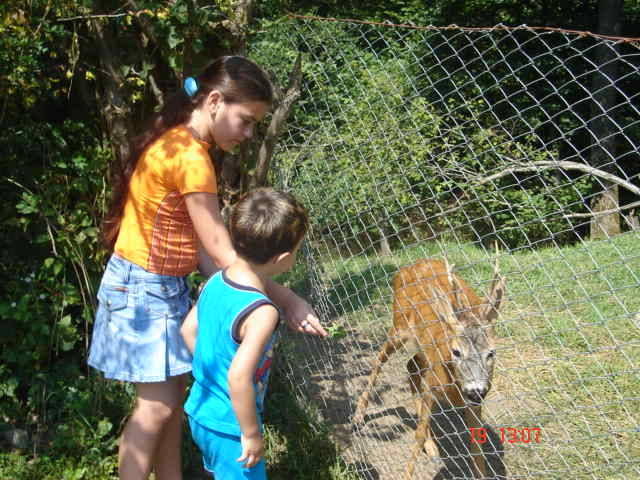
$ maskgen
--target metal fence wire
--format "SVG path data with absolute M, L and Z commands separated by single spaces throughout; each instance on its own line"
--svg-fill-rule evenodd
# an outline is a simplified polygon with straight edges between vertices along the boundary
M 305 289 L 332 335 L 326 341 L 299 335 L 284 344 L 285 374 L 300 397 L 315 405 L 335 436 L 351 476 L 369 479 L 405 479 L 420 422 L 416 398 L 429 405 L 437 457 L 419 450 L 413 478 L 471 478 L 476 457 L 482 457 L 488 478 L 531 479 L 640 479 L 640 234 L 636 209 L 640 204 L 640 47 L 638 42 L 563 30 L 497 27 L 473 29 L 404 26 L 296 17 L 275 25 L 259 34 L 252 54 L 277 75 L 283 75 L 300 53 L 304 75 L 295 109 L 275 154 L 275 184 L 293 191 L 310 210 L 313 226 L 306 243 L 305 268 L 292 276 L 292 287 Z M 480 325 L 479 333 L 493 332 L 495 359 L 492 377 L 485 362 L 478 371 L 492 381 L 473 433 L 464 412 L 472 405 L 464 393 L 449 337 L 403 344 L 382 368 L 360 422 L 354 422 L 354 413 L 383 344 L 400 331 L 392 329 L 395 274 L 422 258 L 448 260 L 454 271 L 480 298 L 489 298 L 495 260 L 506 286 L 497 319 Z M 423 381 L 432 381 L 437 364 L 447 372 L 433 388 L 414 392 L 408 379 L 407 361 L 425 350 L 428 362 L 418 365 Z M 448 322 L 445 315 L 421 319 L 421 301 L 435 305 L 435 296 L 426 295 L 410 307 L 408 335 L 418 337 L 428 323 Z M 469 338 L 462 356 L 478 359 L 489 352 Z M 438 391 L 458 392 L 465 404 L 437 396 Z M 463 305 L 450 300 L 455 316 L 464 324 Z

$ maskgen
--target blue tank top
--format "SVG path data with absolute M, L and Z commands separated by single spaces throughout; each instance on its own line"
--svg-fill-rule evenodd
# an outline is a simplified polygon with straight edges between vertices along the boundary
M 221 270 L 209 280 L 202 291 L 197 303 L 198 329 L 196 345 L 193 358 L 192 371 L 194 379 L 184 410 L 193 420 L 210 429 L 232 435 L 241 436 L 241 430 L 231 402 L 227 377 L 229 369 L 240 344 L 238 333 L 243 320 L 256 308 L 264 304 L 274 305 L 270 299 L 257 289 L 233 282 Z M 273 348 L 278 337 L 275 331 L 263 354 L 254 377 L 254 383 L 258 420 L 262 429 L 262 415 L 264 400 L 273 353 Z

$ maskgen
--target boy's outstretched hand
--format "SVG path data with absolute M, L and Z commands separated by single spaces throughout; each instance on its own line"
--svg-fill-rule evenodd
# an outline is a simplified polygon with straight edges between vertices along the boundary
M 259 432 L 256 436 L 248 437 L 243 434 L 241 437 L 242 455 L 236 460 L 239 462 L 244 462 L 244 468 L 251 468 L 259 462 L 264 453 L 264 443 L 262 435 Z

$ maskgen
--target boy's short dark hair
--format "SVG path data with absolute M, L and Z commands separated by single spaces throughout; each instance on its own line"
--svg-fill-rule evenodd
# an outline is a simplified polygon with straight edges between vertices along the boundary
M 245 259 L 257 264 L 264 264 L 278 254 L 293 251 L 304 236 L 308 228 L 308 214 L 306 210 L 291 194 L 267 188 L 260 188 L 247 193 L 242 197 L 233 208 L 229 218 L 229 228 L 232 245 L 238 254 Z

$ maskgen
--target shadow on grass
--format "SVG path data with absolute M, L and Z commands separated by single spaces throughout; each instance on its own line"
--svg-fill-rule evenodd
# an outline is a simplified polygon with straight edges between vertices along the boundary
M 345 474 L 335 476 L 339 472 L 344 472 L 346 467 L 340 459 L 338 447 L 330 437 L 327 426 L 300 407 L 291 385 L 283 373 L 276 368 L 272 373 L 265 409 L 265 423 L 269 432 L 269 449 L 271 453 L 267 461 L 267 469 L 270 480 L 309 479 L 348 479 Z
M 327 280 L 325 284 L 328 303 L 333 307 L 332 316 L 346 315 L 368 306 L 377 300 L 385 297 L 389 294 L 393 276 L 397 271 L 396 265 L 380 263 L 372 265 L 356 273 L 351 272 L 346 275 L 341 275 Z

